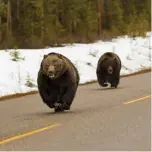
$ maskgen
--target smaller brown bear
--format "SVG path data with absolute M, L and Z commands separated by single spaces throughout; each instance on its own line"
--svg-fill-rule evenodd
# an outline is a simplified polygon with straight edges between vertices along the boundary
M 61 54 L 52 52 L 44 56 L 43 60 L 42 60 L 40 69 L 38 73 L 37 84 L 38 82 L 38 89 L 41 97 L 44 103 L 47 104 L 48 107 L 53 108 L 54 108 L 56 112 L 59 111 L 69 110 L 75 96 L 79 82 L 79 74 L 76 68 L 70 60 Z
M 106 87 L 108 86 L 107 82 L 108 82 L 112 85 L 110 86 L 113 87 L 117 88 L 117 87 L 119 83 L 120 78 L 121 62 L 120 58 L 115 53 L 111 52 L 107 52 L 103 54 L 100 58 L 97 65 L 96 73 L 98 82 L 101 86 Z

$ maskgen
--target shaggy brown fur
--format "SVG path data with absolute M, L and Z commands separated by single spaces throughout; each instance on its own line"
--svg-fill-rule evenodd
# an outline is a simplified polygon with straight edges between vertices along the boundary
M 70 60 L 64 56 L 60 54 L 51 52 L 47 55 L 44 55 L 44 57 L 41 63 L 41 66 L 39 71 L 37 80 L 39 92 L 42 99 L 45 104 L 47 104 L 47 106 L 51 108 L 55 108 L 55 111 L 58 111 L 69 110 L 72 103 L 74 99 L 77 89 L 79 82 L 79 74 L 76 68 Z
M 100 58 L 98 62 L 98 63 L 96 71 L 97 79 L 99 84 L 104 87 L 108 86 L 107 82 L 109 82 L 111 85 L 111 87 L 115 87 L 116 88 L 118 86 L 120 77 L 121 63 L 121 61 L 119 57 L 115 53 L 111 52 L 107 52 L 103 54 Z

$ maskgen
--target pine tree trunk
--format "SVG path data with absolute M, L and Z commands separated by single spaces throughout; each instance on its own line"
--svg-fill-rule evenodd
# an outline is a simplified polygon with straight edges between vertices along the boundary
M 17 0 L 17 20 L 19 20 L 20 16 L 20 0 Z
M 33 48 L 34 35 L 34 25 L 33 20 L 33 16 L 32 14 L 31 27 L 31 41 L 32 45 L 31 43 L 32 47 Z
M 102 4 L 101 0 L 98 0 L 98 34 L 100 38 L 101 36 L 102 29 L 102 25 L 101 14 Z
M 11 17 L 11 0 L 8 0 L 7 7 L 7 46 L 5 47 L 8 47 L 8 45 L 10 42 L 12 34 L 12 30 Z
M 1 15 L 0 17 L 0 44 L 2 40 L 2 24 Z M 2 4 L 2 0 L 0 0 L 0 6 Z
M 44 35 L 44 1 L 42 0 L 41 11 L 41 41 L 43 45 Z

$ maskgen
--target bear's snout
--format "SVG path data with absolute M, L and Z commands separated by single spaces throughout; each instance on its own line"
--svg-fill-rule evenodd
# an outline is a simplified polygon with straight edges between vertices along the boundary
M 55 73 L 53 71 L 49 71 L 49 75 L 51 75 Z
M 55 67 L 53 66 L 49 66 L 48 71 L 49 78 L 50 77 L 54 77 L 55 75 Z
M 112 74 L 113 73 L 113 69 L 112 66 L 109 66 L 108 69 L 108 74 Z

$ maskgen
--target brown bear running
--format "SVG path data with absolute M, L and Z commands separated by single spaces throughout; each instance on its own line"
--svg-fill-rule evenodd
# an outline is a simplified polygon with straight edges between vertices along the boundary
M 42 59 L 40 70 L 39 70 L 37 79 L 38 89 L 41 97 L 44 103 L 47 104 L 48 107 L 53 108 L 56 110 L 54 111 L 59 111 L 70 110 L 70 107 L 74 99 L 77 89 L 79 82 L 79 74 L 76 68 L 70 60 L 61 54 L 52 52 L 46 55 L 44 55 L 43 60 Z
M 96 72 L 98 82 L 101 86 L 106 87 L 108 86 L 107 82 L 109 82 L 111 85 L 111 87 L 115 87 L 116 88 L 119 83 L 120 78 L 121 62 L 120 58 L 115 53 L 111 52 L 107 52 L 103 54 L 98 61 Z

